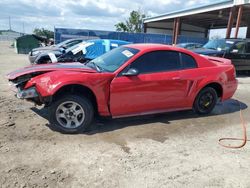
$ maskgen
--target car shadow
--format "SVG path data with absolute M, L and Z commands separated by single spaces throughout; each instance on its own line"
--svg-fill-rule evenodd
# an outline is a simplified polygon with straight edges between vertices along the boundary
M 164 113 L 151 115 L 147 115 L 131 117 L 114 119 L 108 118 L 96 118 L 91 126 L 91 130 L 83 133 L 89 135 L 100 133 L 109 132 L 127 127 L 133 126 L 137 126 L 145 124 L 156 123 L 170 124 L 170 122 L 176 120 L 191 119 L 203 117 L 198 115 L 191 110 L 187 110 L 185 111 L 181 111 Z M 233 113 L 248 108 L 247 104 L 237 100 L 231 99 L 226 101 L 218 103 L 213 111 L 208 115 L 203 116 L 204 117 L 214 116 L 218 116 Z M 34 107 L 30 109 L 32 110 L 40 116 L 48 120 L 49 120 L 49 116 L 48 109 L 44 108 L 40 109 Z M 54 126 L 50 124 L 45 125 L 54 131 L 57 131 Z

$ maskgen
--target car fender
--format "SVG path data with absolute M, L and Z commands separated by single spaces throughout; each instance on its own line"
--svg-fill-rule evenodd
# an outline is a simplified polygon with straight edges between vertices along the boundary
M 95 74 L 89 74 L 72 71 L 60 71 L 60 73 L 56 71 L 46 73 L 33 78 L 26 84 L 25 88 L 26 88 L 33 86 L 34 84 L 38 92 L 41 97 L 49 97 L 54 95 L 63 87 L 71 85 L 80 85 L 89 89 L 92 91 L 96 98 L 99 113 L 102 115 L 106 116 L 110 115 L 109 110 L 108 104 L 109 98 L 109 90 L 110 82 L 113 78 L 111 74 L 104 75 L 103 74 L 102 79 L 98 79 L 99 77 Z
M 222 94 L 224 89 L 223 84 L 224 83 L 220 80 L 207 78 L 205 79 L 200 81 L 200 83 L 198 80 L 196 87 L 195 86 L 195 91 L 193 92 L 193 96 L 191 96 L 191 104 L 193 104 L 195 100 L 195 99 L 201 90 L 208 86 L 208 85 L 213 84 L 219 84 L 222 88 Z

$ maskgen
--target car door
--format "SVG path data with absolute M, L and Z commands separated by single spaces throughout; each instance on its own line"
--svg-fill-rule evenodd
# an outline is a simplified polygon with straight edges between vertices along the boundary
M 181 108 L 185 98 L 184 92 L 186 87 L 185 85 L 185 81 L 180 80 L 180 76 L 179 69 L 181 68 L 180 59 L 179 53 L 174 51 L 154 51 L 145 54 L 138 58 L 127 67 L 123 72 L 125 72 L 131 68 L 138 70 L 139 74 L 135 76 L 124 76 L 120 74 L 112 81 L 110 89 L 110 108 L 112 116 L 119 116 L 133 114 L 143 114 L 167 110 L 172 109 Z
M 250 65 L 248 61 L 249 57 L 249 53 L 248 55 L 246 51 L 247 46 L 248 42 L 247 44 L 245 41 L 241 41 L 236 43 L 235 44 L 228 54 L 225 55 L 225 58 L 231 59 L 237 71 L 238 70 L 250 70 Z

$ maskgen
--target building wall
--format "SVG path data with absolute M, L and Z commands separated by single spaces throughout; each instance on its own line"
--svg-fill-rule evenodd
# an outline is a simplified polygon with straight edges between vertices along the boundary
M 173 33 L 173 22 L 154 22 L 150 23 L 147 23 L 146 28 L 146 33 L 163 34 L 172 35 Z M 206 29 L 201 27 L 194 26 L 186 24 L 181 24 L 181 27 L 179 35 L 195 37 L 205 37 Z
M 173 34 L 172 30 L 161 29 L 153 28 L 147 28 L 147 32 L 146 33 L 158 34 L 162 34 L 171 35 Z

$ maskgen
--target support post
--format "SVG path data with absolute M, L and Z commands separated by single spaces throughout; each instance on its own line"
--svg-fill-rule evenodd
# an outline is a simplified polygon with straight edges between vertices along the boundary
M 230 10 L 229 17 L 228 21 L 226 34 L 226 38 L 230 38 L 231 34 L 231 32 L 233 24 L 234 18 L 233 19 L 234 14 L 234 10 L 233 6 Z
M 172 40 L 172 44 L 175 45 L 177 44 L 178 37 L 180 28 L 180 18 L 175 18 L 174 22 L 173 33 Z
M 247 29 L 246 38 L 250 38 L 250 23 L 247 27 Z
M 176 28 L 176 18 L 174 19 L 173 28 L 172 41 L 172 45 L 174 45 L 174 41 Z
M 147 31 L 147 24 L 145 23 L 143 23 L 143 32 L 146 33 Z
M 243 10 L 243 6 L 241 6 L 243 5 L 239 6 L 237 19 L 235 31 L 235 36 L 233 37 L 238 38 L 239 27 L 240 27 L 242 15 Z
M 207 38 L 209 37 L 209 29 L 207 28 L 206 27 L 204 37 Z

